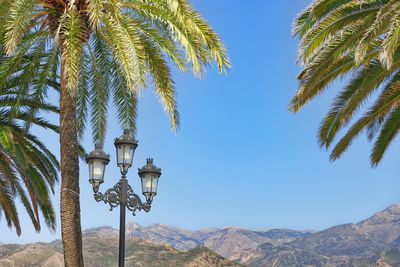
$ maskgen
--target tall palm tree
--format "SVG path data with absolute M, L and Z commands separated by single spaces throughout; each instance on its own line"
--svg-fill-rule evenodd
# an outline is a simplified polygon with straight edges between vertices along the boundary
M 39 95 L 45 97 L 46 89 L 56 75 L 60 85 L 60 133 L 61 155 L 61 226 L 64 249 L 65 266 L 83 266 L 80 218 L 79 188 L 78 139 L 83 130 L 89 115 L 95 143 L 102 143 L 105 136 L 107 104 L 111 95 L 118 112 L 120 121 L 124 128 L 134 128 L 135 124 L 137 95 L 146 85 L 147 78 L 151 77 L 154 88 L 170 118 L 172 128 L 179 127 L 179 114 L 177 109 L 175 88 L 170 71 L 169 61 L 183 71 L 191 69 L 196 76 L 201 76 L 209 63 L 216 62 L 220 72 L 230 65 L 225 49 L 218 36 L 195 9 L 185 0 L 2 0 L 0 11 L 0 34 L 4 50 L 10 59 L 0 70 L 0 83 L 4 80 L 13 79 L 11 74 L 24 66 L 22 62 L 27 59 L 26 54 L 30 54 L 28 67 L 32 69 L 31 77 Z
M 328 148 L 333 144 L 335 139 L 342 128 L 349 126 L 348 130 L 336 143 L 331 152 L 331 161 L 339 158 L 361 132 L 366 132 L 369 141 L 375 140 L 370 158 L 373 165 L 379 164 L 388 148 L 399 132 L 400 128 L 400 55 L 399 43 L 400 31 L 400 1 L 390 0 L 317 0 L 301 13 L 294 22 L 293 34 L 300 39 L 298 54 L 298 59 L 302 64 L 302 70 L 298 76 L 300 83 L 299 89 L 291 101 L 289 109 L 296 112 L 305 104 L 328 88 L 331 83 L 341 77 L 346 77 L 347 84 L 337 95 L 328 113 L 322 121 L 319 131 L 319 139 L 321 146 Z M 360 110 L 364 110 L 362 116 L 356 116 Z
M 31 96 L 27 96 L 17 99 L 16 94 L 11 88 L 7 89 L 0 90 L 0 218 L 3 213 L 7 224 L 10 228 L 14 227 L 19 236 L 21 233 L 21 227 L 18 212 L 16 206 L 16 199 L 20 200 L 29 216 L 36 231 L 41 231 L 40 214 L 42 214 L 49 229 L 55 230 L 56 224 L 55 214 L 50 197 L 54 190 L 55 183 L 58 179 L 59 164 L 56 158 L 37 137 L 28 132 L 27 126 L 33 125 L 58 132 L 58 128 L 45 120 L 29 112 L 29 110 L 34 109 L 39 111 L 58 112 L 56 107 L 36 101 Z

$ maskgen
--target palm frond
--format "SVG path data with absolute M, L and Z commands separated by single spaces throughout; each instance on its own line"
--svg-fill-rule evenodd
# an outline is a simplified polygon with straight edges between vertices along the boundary
M 400 107 L 393 110 L 389 115 L 382 127 L 382 129 L 374 144 L 372 153 L 371 154 L 371 162 L 375 167 L 382 159 L 384 154 L 399 132 L 400 130 Z
M 36 2 L 35 0 L 14 0 L 9 8 L 5 26 L 5 50 L 8 55 L 14 52 L 20 41 L 22 36 L 26 31 L 28 27 L 32 22 L 33 15 L 34 9 Z
M 170 118 L 170 122 L 171 128 L 175 129 L 179 128 L 180 121 L 180 117 L 176 101 L 176 93 L 173 80 L 172 80 L 170 71 L 167 63 L 160 52 L 156 47 L 152 46 L 150 42 L 147 42 L 146 47 L 146 52 L 148 59 L 150 73 L 151 73 L 156 92 L 159 97 L 161 102 Z
M 73 6 L 69 12 L 65 13 L 65 17 L 61 26 L 61 30 L 63 41 L 63 50 L 62 57 L 64 61 L 63 65 L 62 74 L 66 79 L 67 84 L 66 85 L 67 89 L 71 95 L 75 95 L 76 93 L 79 82 L 79 76 L 81 68 L 83 48 L 84 31 L 82 27 L 82 23 L 77 9 Z

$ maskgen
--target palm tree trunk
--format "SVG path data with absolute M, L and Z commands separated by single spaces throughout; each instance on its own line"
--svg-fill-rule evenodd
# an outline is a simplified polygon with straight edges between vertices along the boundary
M 79 163 L 78 152 L 78 142 L 76 120 L 76 103 L 75 98 L 68 91 L 66 87 L 66 81 L 68 77 L 64 74 L 64 64 L 65 60 L 61 58 L 61 77 L 60 100 L 60 135 L 61 157 L 61 198 L 60 202 L 61 214 L 61 225 L 65 267 L 79 267 L 83 266 L 82 244 L 82 235 L 80 217 Z

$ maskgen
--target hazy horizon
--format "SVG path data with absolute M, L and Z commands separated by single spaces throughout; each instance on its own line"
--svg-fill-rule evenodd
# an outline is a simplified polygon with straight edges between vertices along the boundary
M 250 228 L 235 226 L 233 225 L 229 226 L 229 225 L 222 227 L 208 227 L 196 229 L 193 229 L 178 227 L 174 225 L 160 223 L 156 223 L 141 224 L 137 223 L 134 219 L 127 220 L 126 224 L 127 230 L 131 224 L 137 225 L 140 227 L 144 228 L 158 225 L 168 227 L 178 228 L 182 230 L 192 231 L 190 232 L 202 231 L 212 229 L 218 229 L 220 230 L 236 228 L 237 229 L 242 229 L 254 231 L 265 232 L 272 230 L 293 230 L 306 233 L 314 233 L 328 229 L 332 227 L 335 227 L 340 225 L 344 225 L 350 223 L 359 223 L 371 217 L 377 213 L 382 211 L 382 209 L 359 221 L 355 222 L 345 222 L 341 224 L 335 225 L 322 229 L 296 229 L 275 227 L 269 228 Z M 98 228 L 111 228 L 118 231 L 118 227 L 113 226 L 109 225 L 102 225 L 84 229 L 82 229 L 83 234 L 88 231 L 97 229 Z M 23 242 L 22 240 L 17 240 L 16 244 L 26 244 L 34 242 L 39 242 L 34 240 L 32 241 L 27 241 Z M 384 209 L 385 210 L 395 206 L 400 206 L 400 203 L 395 203 Z M 60 236 L 52 240 L 47 240 L 43 242 L 50 242 L 62 239 Z

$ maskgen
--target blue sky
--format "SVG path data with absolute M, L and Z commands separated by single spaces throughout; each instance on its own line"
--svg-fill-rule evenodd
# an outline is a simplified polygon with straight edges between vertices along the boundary
M 169 129 L 168 119 L 150 87 L 141 97 L 138 130 L 139 145 L 135 157 L 135 166 L 128 174 L 129 182 L 139 191 L 139 182 L 136 169 L 144 164 L 146 157 L 152 156 L 163 171 L 158 192 L 151 213 L 139 213 L 135 219 L 140 224 L 164 223 L 190 229 L 235 226 L 258 229 L 263 228 L 322 229 L 341 223 L 356 222 L 400 200 L 400 186 L 398 156 L 400 152 L 398 141 L 394 144 L 379 167 L 374 169 L 370 166 L 369 157 L 370 146 L 363 135 L 340 160 L 334 163 L 328 161 L 329 154 L 318 147 L 316 133 L 321 119 L 327 110 L 333 95 L 341 87 L 339 82 L 296 115 L 287 112 L 287 103 L 297 87 L 296 75 L 300 68 L 295 64 L 297 41 L 290 36 L 291 23 L 296 14 L 308 5 L 309 1 L 255 1 L 251 2 L 222 0 L 217 1 L 193 0 L 193 4 L 197 7 L 221 36 L 227 46 L 234 68 L 226 75 L 219 75 L 215 68 L 211 68 L 205 78 L 198 80 L 188 74 L 174 73 L 179 95 L 179 102 L 182 119 L 182 127 L 176 134 Z M 118 226 L 119 211 L 109 212 L 106 205 L 94 201 L 85 163 L 81 163 L 81 201 L 82 225 L 83 229 L 105 225 Z M 60 231 L 51 234 L 46 230 L 36 234 L 21 209 L 23 224 L 23 235 L 19 238 L 1 222 L 0 242 L 6 243 L 15 242 L 50 241 L 60 237 Z M 115 162 L 113 139 L 122 133 L 111 111 L 105 151 L 112 155 L 102 190 L 111 187 L 120 178 Z M 54 152 L 58 153 L 58 137 L 38 130 Z M 92 148 L 89 131 L 84 142 L 89 152 Z M 54 198 L 58 212 L 58 192 Z M 128 221 L 134 217 L 127 215 Z

